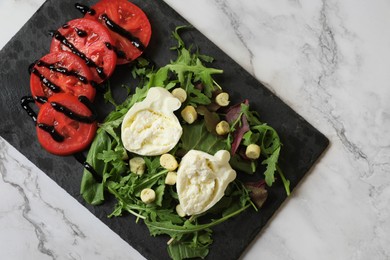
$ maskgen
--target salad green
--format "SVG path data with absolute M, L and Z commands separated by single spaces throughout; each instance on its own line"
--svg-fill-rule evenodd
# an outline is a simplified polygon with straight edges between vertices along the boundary
M 175 208 L 178 203 L 178 195 L 174 186 L 165 184 L 164 179 L 169 171 L 160 166 L 159 156 L 144 156 L 146 167 L 145 173 L 141 175 L 131 173 L 128 160 L 136 155 L 127 152 L 123 146 L 120 135 L 120 127 L 125 114 L 135 103 L 143 100 L 151 87 L 160 86 L 169 90 L 180 87 L 186 91 L 188 97 L 182 106 L 193 105 L 200 116 L 193 124 L 183 123 L 183 134 L 178 144 L 170 153 L 179 159 L 192 148 L 212 154 L 223 149 L 231 151 L 232 157 L 230 163 L 238 172 L 255 173 L 259 162 L 266 166 L 264 177 L 266 185 L 271 186 L 276 180 L 275 174 L 279 174 L 289 195 L 289 182 L 284 176 L 277 164 L 282 144 L 275 130 L 259 120 L 259 116 L 251 110 L 248 101 L 223 109 L 215 104 L 213 98 L 223 90 L 213 79 L 213 75 L 222 73 L 222 70 L 208 67 L 204 64 L 212 62 L 212 58 L 186 47 L 179 33 L 184 27 L 177 27 L 173 34 L 178 44 L 171 49 L 177 51 L 177 59 L 160 68 L 153 68 L 145 58 L 138 58 L 131 72 L 134 77 L 140 79 L 139 84 L 122 104 L 117 104 L 112 95 L 109 84 L 104 96 L 115 108 L 100 125 L 85 161 L 95 169 L 95 174 L 86 169 L 84 170 L 81 185 L 81 193 L 86 202 L 96 206 L 103 203 L 108 194 L 116 198 L 117 203 L 109 217 L 118 217 L 129 213 L 135 216 L 135 221 L 145 223 L 152 236 L 169 235 L 168 252 L 171 258 L 178 259 L 207 256 L 212 241 L 212 227 L 219 224 L 251 207 L 258 210 L 266 198 L 265 184 L 247 186 L 238 179 L 229 184 L 222 199 L 205 213 L 188 217 L 179 217 Z M 251 160 L 240 154 L 240 150 L 253 143 L 258 144 L 261 148 L 261 160 Z M 230 126 L 230 133 L 221 137 L 215 133 L 215 125 L 222 119 L 226 119 Z M 140 200 L 140 192 L 146 188 L 152 188 L 156 194 L 154 203 L 146 204 Z M 252 196 L 254 189 L 260 189 L 262 196 Z

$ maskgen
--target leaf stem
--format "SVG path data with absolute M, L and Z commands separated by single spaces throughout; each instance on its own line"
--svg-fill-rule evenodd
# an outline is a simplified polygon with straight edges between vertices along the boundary
M 127 203 L 124 198 L 123 199 L 121 195 L 111 187 L 108 185 L 107 187 L 110 193 L 111 193 L 125 206 L 123 206 L 126 211 L 127 211 L 138 218 L 140 218 L 144 220 L 146 219 L 146 217 L 134 211 L 134 209 L 139 210 L 143 210 L 143 208 L 139 206 Z
M 176 238 L 172 237 L 168 240 L 167 245 L 170 245 L 175 239 Z
M 195 232 L 210 228 L 223 222 L 239 214 L 248 208 L 252 206 L 251 204 L 248 204 L 226 216 L 216 220 L 212 220 L 210 223 L 197 225 L 183 226 L 173 225 L 169 227 L 166 227 L 164 223 L 154 222 L 150 222 L 146 220 L 145 221 L 146 224 L 151 227 L 156 228 L 159 232 L 164 233 L 174 232 L 178 234 L 186 234 Z
M 153 180 L 160 177 L 160 176 L 165 174 L 169 171 L 167 170 L 162 170 L 151 177 L 146 179 L 145 180 L 134 187 L 134 190 L 136 190 L 140 187 L 141 187 L 152 180 Z
M 230 131 L 233 132 L 234 132 L 235 128 L 236 125 L 241 122 L 241 118 L 243 114 L 243 112 L 240 112 L 239 116 L 238 116 L 234 122 L 232 124 L 230 128 Z
M 284 186 L 287 196 L 290 196 L 291 193 L 290 188 L 290 181 L 286 179 L 281 169 L 277 164 L 276 167 L 276 168 L 279 174 L 279 175 L 281 178 L 284 185 Z
M 221 91 L 222 89 L 222 88 L 213 78 L 213 82 Z
M 138 219 L 139 218 L 145 220 L 146 218 L 147 217 L 143 216 L 140 214 L 131 209 L 127 203 L 125 207 L 126 211 L 127 211 L 133 215 L 137 217 L 137 221 Z

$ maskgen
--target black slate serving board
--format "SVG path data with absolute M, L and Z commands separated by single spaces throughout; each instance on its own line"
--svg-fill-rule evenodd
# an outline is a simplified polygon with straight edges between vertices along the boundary
M 79 194 L 82 166 L 72 157 L 61 157 L 50 155 L 41 148 L 36 138 L 34 124 L 20 107 L 20 98 L 25 95 L 29 95 L 29 82 L 28 65 L 48 52 L 51 40 L 48 32 L 59 27 L 69 20 L 81 17 L 80 13 L 74 8 L 75 0 L 48 0 L 0 52 L 0 135 L 9 142 L 113 230 L 148 259 L 168 259 L 166 248 L 167 237 L 151 237 L 145 225 L 135 223 L 132 216 L 108 219 L 107 215 L 113 210 L 114 201 L 109 201 L 101 206 L 93 207 L 85 203 Z M 248 98 L 253 109 L 259 112 L 263 121 L 268 123 L 278 131 L 283 143 L 280 164 L 293 189 L 314 164 L 328 145 L 328 139 L 297 114 L 199 32 L 194 28 L 183 35 L 186 42 L 198 46 L 201 52 L 217 58 L 212 67 L 223 69 L 225 73 L 215 79 L 231 94 L 234 103 Z M 278 182 L 269 191 L 269 198 L 261 211 L 257 213 L 251 209 L 214 229 L 214 240 L 207 259 L 237 259 L 276 211 L 286 198 L 283 186 Z M 189 23 L 162 1 L 148 1 L 134 0 L 133 2 L 141 7 L 149 17 L 153 31 L 151 42 L 145 54 L 148 58 L 153 60 L 157 66 L 166 64 L 177 56 L 168 49 L 177 44 L 170 36 L 172 31 L 179 25 L 188 25 Z M 117 68 L 111 80 L 111 86 L 114 88 L 122 83 L 131 84 L 132 80 L 126 65 Z M 110 108 L 104 105 L 99 95 L 96 101 L 101 117 L 108 113 Z M 80 1 L 84 4 L 90 5 L 97 1 Z

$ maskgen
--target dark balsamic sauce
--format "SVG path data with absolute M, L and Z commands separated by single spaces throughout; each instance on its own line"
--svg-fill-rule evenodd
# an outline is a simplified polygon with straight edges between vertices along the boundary
M 84 166 L 84 168 L 90 172 L 95 180 L 100 183 L 103 181 L 102 176 L 98 174 L 96 170 L 87 162 L 85 156 L 81 153 L 78 153 L 74 154 L 74 156 L 77 161 Z
M 105 14 L 104 14 L 101 16 L 108 28 L 112 31 L 120 35 L 125 38 L 131 42 L 133 46 L 135 46 L 138 50 L 143 51 L 145 50 L 145 46 L 143 44 L 140 40 L 140 39 L 136 37 L 122 27 L 117 24 L 113 21 Z
M 50 134 L 53 139 L 58 142 L 64 141 L 65 137 L 63 136 L 55 130 L 54 126 L 49 125 L 37 122 L 37 115 L 35 111 L 30 107 L 30 104 L 35 102 L 43 103 L 47 103 L 47 98 L 40 96 L 35 97 L 29 96 L 24 96 L 21 100 L 21 106 L 27 113 L 38 127 L 43 130 Z M 83 116 L 78 114 L 66 107 L 56 102 L 50 102 L 51 106 L 57 111 L 76 121 L 84 123 L 92 123 L 97 119 L 97 114 L 92 104 L 87 97 L 81 96 L 77 99 L 82 103 L 91 111 L 91 116 Z
M 33 67 L 29 70 L 29 71 L 37 76 L 43 84 L 55 93 L 57 93 L 61 92 L 61 88 L 55 84 L 53 83 L 39 72 L 38 70 Z
M 43 96 L 38 96 L 34 97 L 30 96 L 25 96 L 21 98 L 21 103 L 22 107 L 27 113 L 38 127 L 44 131 L 50 134 L 53 139 L 57 142 L 63 142 L 66 137 L 63 136 L 55 130 L 54 126 L 49 125 L 42 123 L 37 123 L 37 115 L 35 111 L 30 107 L 31 102 L 32 103 L 38 102 L 42 104 L 47 102 L 47 98 Z M 91 111 L 93 115 L 90 117 L 79 116 L 75 116 L 76 114 L 67 108 L 57 104 L 53 108 L 58 111 L 56 108 L 62 107 L 61 110 L 64 110 L 66 115 L 71 114 L 71 118 L 82 122 L 86 120 L 87 121 L 92 120 L 96 120 L 96 111 L 94 111 L 92 103 L 84 96 L 80 96 L 79 100 L 88 107 Z M 89 171 L 97 182 L 101 183 L 103 179 L 96 171 L 86 160 L 85 156 L 81 153 L 75 153 L 74 156 L 78 162 L 82 164 L 85 169 Z M 50 104 L 53 106 L 53 102 Z
M 31 103 L 35 103 L 35 99 L 31 96 L 25 96 L 21 98 L 21 104 L 22 108 L 26 111 L 29 116 L 30 116 L 34 123 L 36 123 L 37 119 L 37 115 L 36 113 L 30 106 Z
M 141 51 L 145 51 L 145 47 L 144 45 L 140 40 L 140 39 L 131 34 L 132 33 L 128 31 L 119 25 L 117 24 L 106 15 L 108 14 L 103 14 L 101 17 L 104 21 L 107 27 L 112 31 L 120 35 L 130 41 L 132 44 L 134 46 Z M 75 6 L 81 13 L 85 15 L 86 14 L 95 15 L 96 11 L 88 6 L 77 3 L 76 2 Z M 114 50 L 118 57 L 119 58 L 123 59 L 127 59 L 125 53 L 110 44 L 109 45 L 105 45 L 110 49 Z
M 84 38 L 82 37 L 86 37 L 87 36 L 87 32 L 83 30 L 76 27 L 74 29 L 78 36 Z
M 78 9 L 81 13 L 85 15 L 86 14 L 95 15 L 96 13 L 94 9 L 92 9 L 89 7 L 85 5 L 79 4 L 81 3 L 76 3 L 75 5 L 76 9 Z
M 38 103 L 43 103 L 47 102 L 47 98 L 45 97 L 38 97 L 34 98 L 31 96 L 26 96 L 22 97 L 21 102 L 22 107 L 27 113 L 38 127 L 43 130 L 50 134 L 53 139 L 58 142 L 62 142 L 65 138 L 55 130 L 54 126 L 52 126 L 45 124 L 41 123 L 37 123 L 37 115 L 33 109 L 30 106 L 31 103 L 35 103 L 35 101 L 40 102 Z
M 52 37 L 59 41 L 68 48 L 71 52 L 75 54 L 84 60 L 87 65 L 87 66 L 95 68 L 97 72 L 99 77 L 102 79 L 106 79 L 107 76 L 104 72 L 103 68 L 98 66 L 94 61 L 89 58 L 82 52 L 75 47 L 72 43 L 67 40 L 65 36 L 64 36 L 58 31 L 51 31 L 50 33 Z
M 99 87 L 99 85 L 96 81 L 90 80 L 89 82 L 92 87 L 97 88 Z
M 77 78 L 78 80 L 84 84 L 90 84 L 92 87 L 97 89 L 99 85 L 96 81 L 90 80 L 89 80 L 84 76 L 72 70 L 69 70 L 63 67 L 58 67 L 54 65 L 56 64 L 50 64 L 45 62 L 41 60 L 39 60 L 29 65 L 28 71 L 30 75 L 34 71 L 32 70 L 37 70 L 33 67 L 36 66 L 41 67 L 45 67 L 52 71 L 54 71 L 63 74 L 67 76 L 73 76 Z M 41 80 L 41 76 L 37 76 L 40 78 Z M 35 75 L 37 72 L 34 73 Z M 44 78 L 43 75 L 42 78 Z
M 28 69 L 28 73 L 31 74 L 34 67 L 38 61 L 37 60 L 35 61 L 29 65 Z
M 80 102 L 87 106 L 87 108 L 91 111 L 92 115 L 90 116 L 85 116 L 78 114 L 75 112 L 57 102 L 49 102 L 55 111 L 62 113 L 68 117 L 68 118 L 84 123 L 88 123 L 88 124 L 92 123 L 96 120 L 97 116 L 97 112 L 92 109 L 93 106 L 89 100 L 85 96 L 81 96 L 78 98 Z
M 39 67 L 44 67 L 52 71 L 54 71 L 62 74 L 68 76 L 72 76 L 76 77 L 79 81 L 85 84 L 88 84 L 88 79 L 75 71 L 71 70 L 69 70 L 66 68 L 62 67 L 58 67 L 54 64 L 50 64 L 45 62 L 41 60 L 40 60 L 36 62 L 36 65 Z
M 54 141 L 55 140 L 57 142 L 63 142 L 65 138 L 64 136 L 63 136 L 55 130 L 54 126 L 49 125 L 42 123 L 38 123 L 37 126 L 41 129 L 45 131 L 50 134 Z
M 30 104 L 33 103 L 37 102 L 43 104 L 47 102 L 47 97 L 43 96 L 38 96 L 34 97 L 30 96 L 25 96 L 21 98 L 21 103 L 22 107 L 27 113 L 30 116 L 34 123 L 38 122 L 37 121 L 37 115 L 34 110 L 30 107 Z
M 105 43 L 106 47 L 110 50 L 113 50 L 116 54 L 118 58 L 125 59 L 127 59 L 126 56 L 125 52 L 124 52 L 120 50 L 119 49 L 108 42 Z
M 45 67 L 53 71 L 69 76 L 77 77 L 79 81 L 85 84 L 90 83 L 95 89 L 100 85 L 95 81 L 90 80 L 74 71 L 62 67 L 58 67 L 53 64 L 47 63 L 41 60 L 38 60 L 31 64 L 28 68 L 29 75 L 32 73 L 38 76 L 44 85 L 56 93 L 60 92 L 61 88 L 51 82 L 38 71 L 34 66 Z M 37 102 L 42 104 L 47 102 L 47 98 L 43 96 L 38 96 L 34 97 L 30 96 L 25 96 L 21 98 L 21 105 L 22 107 L 30 117 L 36 125 L 36 126 L 50 134 L 53 139 L 57 142 L 63 142 L 65 138 L 64 136 L 57 132 L 54 126 L 37 122 L 37 113 L 30 107 L 31 103 Z M 50 102 L 51 105 L 55 110 L 64 114 L 68 117 L 74 120 L 85 123 L 92 123 L 96 121 L 97 115 L 92 103 L 86 96 L 81 96 L 77 99 L 82 103 L 91 111 L 91 116 L 83 116 L 78 114 L 66 107 L 56 102 Z M 75 54 L 84 60 L 89 67 L 95 67 L 98 74 L 102 79 L 107 78 L 102 68 L 98 66 L 90 59 L 86 55 L 81 52 L 61 34 L 57 31 L 51 32 L 51 36 L 58 40 L 67 47 Z M 73 155 L 79 163 L 83 165 L 85 169 L 89 171 L 97 182 L 103 182 L 102 178 L 91 165 L 87 162 L 85 157 L 80 153 Z M 85 14 L 86 13 L 93 15 L 96 14 L 94 10 L 80 4 L 76 4 L 76 8 Z M 80 37 L 87 37 L 87 32 L 81 29 L 75 28 L 76 33 Z M 61 28 L 69 28 L 69 24 L 64 24 Z
M 41 104 L 43 104 L 47 102 L 48 98 L 44 96 L 38 96 L 34 97 L 35 101 Z
M 42 66 L 54 71 L 70 76 L 76 76 L 82 83 L 87 84 L 89 80 L 74 71 L 70 71 L 65 68 L 57 67 L 52 64 L 44 63 L 46 62 L 40 60 L 31 64 L 28 69 L 30 74 L 33 73 L 39 77 L 43 84 L 56 93 L 60 92 L 61 88 L 51 82 L 38 71 L 34 66 Z M 37 114 L 30 106 L 31 103 L 38 102 L 42 104 L 47 102 L 47 98 L 42 96 L 33 97 L 31 96 L 24 96 L 21 100 L 21 104 L 23 108 L 39 128 L 49 133 L 54 140 L 58 142 L 64 141 L 65 137 L 58 133 L 53 126 L 41 123 L 37 123 Z M 92 123 L 97 119 L 97 114 L 91 102 L 84 96 L 80 96 L 78 100 L 88 107 L 92 114 L 91 116 L 83 116 L 78 114 L 66 107 L 56 102 L 50 102 L 51 106 L 57 111 L 62 113 L 74 120 L 86 123 Z M 84 60 L 89 67 L 95 67 L 100 78 L 105 79 L 106 77 L 102 67 L 100 67 L 79 50 L 62 35 L 57 31 L 52 31 L 51 36 L 58 40 L 75 54 Z M 126 38 L 137 48 L 142 52 L 145 48 L 145 47 L 140 40 L 124 29 L 115 23 L 104 14 L 103 18 L 108 28 Z M 104 180 L 101 175 L 97 173 L 95 169 L 87 162 L 85 157 L 82 153 L 78 153 L 73 156 L 82 164 L 86 170 L 90 172 L 96 181 L 100 183 Z M 87 6 L 76 3 L 75 7 L 84 14 L 96 15 L 95 11 Z M 107 48 L 114 51 L 119 58 L 127 59 L 125 53 L 109 43 L 105 43 Z M 81 29 L 75 28 L 76 33 L 80 37 L 86 37 L 87 33 Z M 94 81 L 89 81 L 92 86 L 96 88 L 99 84 Z M 68 28 L 69 24 L 64 24 L 62 28 Z

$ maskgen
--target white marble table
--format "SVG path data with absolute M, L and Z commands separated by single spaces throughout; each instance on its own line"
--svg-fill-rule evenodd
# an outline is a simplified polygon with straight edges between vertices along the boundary
M 233 58 L 330 139 L 330 148 L 286 202 L 269 224 L 250 246 L 242 259 L 290 259 L 294 260 L 331 259 L 390 259 L 390 35 L 388 30 L 390 23 L 390 2 L 385 0 L 366 1 L 362 0 L 279 0 L 275 1 L 257 0 L 199 0 L 195 1 L 165 0 L 175 9 Z M 0 137 L 0 259 L 141 259 L 140 255 Z M 0 48 L 8 41 L 38 8 L 44 0 L 0 0 Z

